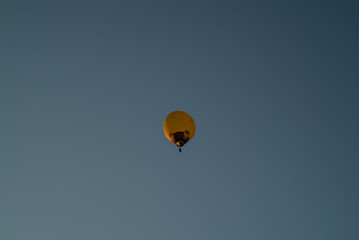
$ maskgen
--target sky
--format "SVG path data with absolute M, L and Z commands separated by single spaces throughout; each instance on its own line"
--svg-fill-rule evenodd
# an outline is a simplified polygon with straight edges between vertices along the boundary
M 0 8 L 0 240 L 78 239 L 169 240 L 192 240 L 244 239 L 248 240 L 359 239 L 359 94 L 359 5 L 357 1 L 159 1 L 133 1 L 89 0 L 85 1 L 1 0 Z M 193 117 L 197 127 L 196 136 L 184 146 L 182 153 L 164 137 L 163 122 L 167 115 L 176 110 L 185 111 Z

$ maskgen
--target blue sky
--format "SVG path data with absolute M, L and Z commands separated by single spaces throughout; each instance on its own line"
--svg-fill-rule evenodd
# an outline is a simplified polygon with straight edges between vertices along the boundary
M 0 238 L 5 240 L 18 239 L 126 239 L 182 240 L 187 239 L 295 239 L 358 239 L 359 165 L 358 135 L 359 23 L 359 7 L 356 1 L 75 1 L 3 1 L 0 6 L 0 110 L 0 190 Z M 193 117 L 197 126 L 196 137 L 183 148 L 182 153 L 164 137 L 162 126 L 166 115 L 175 110 L 185 111 Z

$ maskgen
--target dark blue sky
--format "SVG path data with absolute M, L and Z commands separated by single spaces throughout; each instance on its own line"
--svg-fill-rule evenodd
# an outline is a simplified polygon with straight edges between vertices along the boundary
M 3 0 L 0 5 L 0 211 L 0 238 L 5 240 L 20 239 L 32 240 L 55 239 L 193 240 L 244 239 L 248 240 L 359 239 L 359 126 L 359 32 L 359 4 L 354 1 L 30 1 Z M 187 111 L 197 123 L 196 137 L 181 152 L 164 137 L 162 126 L 166 115 L 175 110 Z

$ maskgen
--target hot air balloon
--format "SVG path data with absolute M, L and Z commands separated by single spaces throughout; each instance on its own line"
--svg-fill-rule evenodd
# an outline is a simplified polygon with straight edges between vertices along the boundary
M 167 139 L 174 143 L 175 145 L 179 147 L 179 151 L 182 152 L 181 147 L 182 147 L 189 141 L 194 137 L 196 129 L 195 123 L 191 116 L 188 114 L 182 111 L 174 111 L 167 116 L 164 122 L 164 134 L 166 135 Z

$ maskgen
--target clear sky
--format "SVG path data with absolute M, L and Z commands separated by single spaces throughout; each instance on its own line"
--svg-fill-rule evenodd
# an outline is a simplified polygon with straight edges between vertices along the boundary
M 239 239 L 248 240 L 359 239 L 359 15 L 359 1 L 106 1 L 2 0 L 0 4 L 0 239 L 5 240 L 114 240 L 202 240 Z M 182 154 L 163 134 L 163 122 L 168 113 L 177 110 L 187 111 L 197 123 L 196 137 L 183 148 Z

